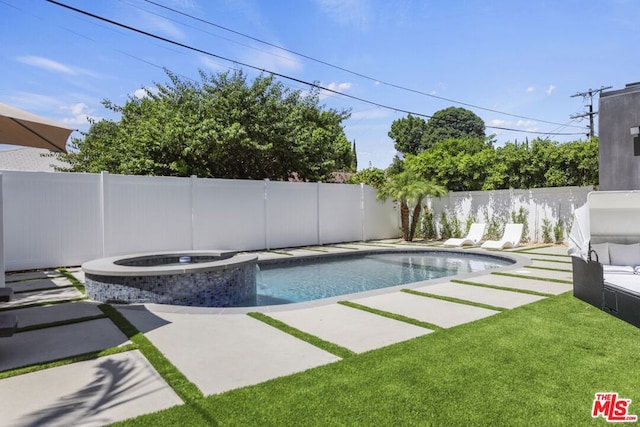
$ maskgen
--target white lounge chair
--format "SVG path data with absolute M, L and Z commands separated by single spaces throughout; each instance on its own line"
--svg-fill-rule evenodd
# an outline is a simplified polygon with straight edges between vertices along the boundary
M 520 241 L 522 237 L 523 229 L 523 224 L 510 223 L 506 225 L 503 235 L 501 239 L 496 241 L 494 240 L 488 240 L 481 245 L 481 248 L 488 249 L 502 249 L 513 248 L 519 246 Z
M 445 241 L 443 245 L 446 247 L 461 247 L 467 245 L 477 245 L 482 239 L 484 235 L 486 224 L 482 223 L 473 223 L 470 228 L 468 233 L 466 237 L 460 238 L 451 238 Z

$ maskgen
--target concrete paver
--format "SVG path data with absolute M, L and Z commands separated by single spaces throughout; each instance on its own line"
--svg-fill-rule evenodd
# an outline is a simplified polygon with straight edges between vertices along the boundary
M 553 246 L 537 248 L 528 251 L 523 252 L 525 253 L 545 254 L 560 255 L 567 255 L 567 247 L 563 245 L 555 245 Z
M 333 304 L 305 309 L 271 313 L 268 315 L 293 327 L 359 353 L 375 349 L 430 333 L 432 330 L 416 326 L 338 304 Z
M 444 328 L 448 328 L 480 319 L 499 313 L 498 311 L 431 298 L 414 295 L 403 292 L 396 292 L 372 297 L 358 298 L 351 300 L 355 303 L 401 315 L 440 326 Z
M 100 319 L 80 323 L 17 333 L 10 338 L 3 339 L 0 343 L 0 371 L 7 370 L 28 365 L 50 361 L 62 358 L 105 349 L 125 344 L 128 340 L 109 319 Z
M 414 290 L 427 293 L 454 298 L 510 309 L 535 302 L 545 298 L 545 297 L 518 292 L 514 292 L 456 283 L 447 282 L 436 284 L 414 289 Z
M 13 313 L 18 317 L 19 323 L 19 327 L 24 327 L 74 319 L 92 316 L 103 315 L 102 311 L 98 308 L 96 303 L 85 301 L 80 301 L 76 302 L 56 304 L 54 305 L 24 308 L 18 308 L 6 312 Z
M 571 290 L 573 285 L 554 282 L 550 282 L 542 280 L 530 279 L 490 274 L 477 276 L 468 280 L 472 282 L 507 288 L 532 291 L 554 295 L 558 295 Z
M 29 292 L 14 294 L 12 301 L 4 303 L 0 303 L 0 307 L 15 307 L 17 306 L 35 303 L 43 303 L 78 298 L 85 296 L 73 287 L 63 288 L 50 290 Z
M 56 277 L 23 281 L 7 284 L 16 292 L 24 292 L 35 291 L 48 288 L 59 287 L 72 286 L 72 284 L 66 277 L 62 276 L 63 277 Z
M 571 273 L 572 271 L 572 264 L 569 262 L 565 262 L 543 261 L 537 260 L 533 259 L 531 266 L 536 267 L 552 269 L 558 269 L 565 270 Z
M 244 386 L 255 384 L 274 378 L 298 372 L 340 360 L 337 356 L 328 353 L 246 315 L 205 315 L 158 312 L 121 307 L 120 312 L 148 337 L 151 341 L 186 377 L 200 388 L 205 395 L 219 393 Z
M 0 390 L 0 402 L 2 402 L 2 413 L 0 424 L 4 426 L 99 426 L 167 408 L 182 403 L 180 399 L 139 352 L 135 350 L 92 360 L 39 371 L 2 380 Z
M 572 282 L 573 276 L 571 271 L 563 271 L 549 270 L 533 268 L 528 268 L 526 267 L 524 268 L 515 269 L 504 272 L 509 274 L 520 275 L 531 277 L 543 278 L 547 278 L 557 280 L 562 280 Z
M 18 281 L 34 279 L 64 276 L 59 271 L 55 270 L 38 270 L 40 271 L 20 272 L 11 272 L 5 274 L 5 281 L 8 283 Z

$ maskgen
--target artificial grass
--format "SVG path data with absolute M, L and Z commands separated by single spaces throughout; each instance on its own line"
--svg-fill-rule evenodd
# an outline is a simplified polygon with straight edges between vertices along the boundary
M 290 326 L 285 323 L 259 312 L 251 312 L 246 315 L 263 322 L 282 331 L 335 355 L 343 359 L 354 356 L 356 353 L 346 348 L 322 339 L 316 336 L 312 335 Z
M 616 391 L 621 397 L 633 399 L 630 414 L 640 414 L 640 383 L 637 379 L 640 330 L 566 294 L 561 295 L 467 324 L 366 353 L 304 372 L 202 399 L 198 401 L 120 423 L 127 426 L 200 425 L 285 426 L 345 425 L 422 426 L 477 425 L 541 426 L 606 425 L 604 419 L 591 419 L 591 407 L 596 391 Z
M 496 311 L 502 311 L 506 310 L 505 308 L 477 302 L 451 297 L 425 292 L 417 291 L 410 289 L 402 289 L 401 291 L 406 293 L 424 297 L 432 298 L 460 304 L 468 305 L 491 310 Z
M 65 268 L 61 267 L 61 268 L 56 269 L 65 276 L 72 284 L 74 286 L 83 294 L 86 294 L 85 288 L 83 283 L 79 281 L 76 277 Z
M 529 290 L 525 289 L 509 288 L 510 287 L 492 285 L 465 280 L 453 279 L 449 281 L 452 283 L 456 283 L 488 288 L 491 289 L 504 290 L 508 291 L 513 292 L 523 293 L 533 295 L 546 297 L 553 296 L 553 294 L 546 293 Z
M 569 263 L 568 268 L 563 269 L 561 268 L 543 267 L 530 265 L 525 268 L 540 270 L 543 270 L 561 272 L 568 273 L 572 273 L 571 265 Z
M 435 330 L 441 329 L 441 327 L 437 325 L 419 320 L 410 317 L 404 316 L 399 314 L 381 310 L 349 301 L 340 301 L 337 303 L 345 306 L 375 314 L 381 316 L 411 324 L 417 326 L 422 327 L 426 329 Z
M 134 345 L 145 357 L 149 362 L 164 379 L 168 384 L 184 402 L 192 402 L 203 397 L 202 392 L 198 389 L 196 385 L 190 382 L 185 375 L 181 372 L 132 324 L 119 312 L 113 307 L 107 304 L 102 304 L 98 306 L 106 316 L 131 340 Z
M 503 272 L 493 272 L 490 274 L 510 277 L 527 279 L 558 283 L 573 285 L 572 281 L 560 279 L 548 278 L 543 277 L 531 276 L 519 274 Z

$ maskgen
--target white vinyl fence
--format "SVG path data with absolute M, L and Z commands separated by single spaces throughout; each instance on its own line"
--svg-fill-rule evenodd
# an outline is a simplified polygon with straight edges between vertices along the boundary
M 375 189 L 364 185 L 354 185 L 189 178 L 136 176 L 12 171 L 1 171 L 0 206 L 4 223 L 4 256 L 0 256 L 7 271 L 76 265 L 92 259 L 138 252 L 212 249 L 255 250 L 397 237 L 399 233 L 398 214 L 394 203 L 377 201 Z
M 548 220 L 551 225 L 557 225 L 560 219 L 564 225 L 564 236 L 567 236 L 573 217 L 573 211 L 587 202 L 588 192 L 593 191 L 593 187 L 557 187 L 555 188 L 541 188 L 525 190 L 505 190 L 462 192 L 453 192 L 440 198 L 430 198 L 428 202 L 436 224 L 441 227 L 440 219 L 443 212 L 448 216 L 455 215 L 462 223 L 464 233 L 465 221 L 469 218 L 476 218 L 478 222 L 489 223 L 492 219 L 504 224 L 512 221 L 511 217 L 512 213 L 519 213 L 522 208 L 526 218 L 529 232 L 528 238 L 529 242 L 541 242 L 543 221 Z

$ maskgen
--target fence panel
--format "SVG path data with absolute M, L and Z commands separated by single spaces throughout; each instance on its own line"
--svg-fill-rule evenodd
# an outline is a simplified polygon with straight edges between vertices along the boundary
M 265 183 L 261 181 L 209 179 L 194 179 L 194 206 L 193 210 L 194 232 L 194 249 L 214 249 L 247 250 L 261 249 L 265 247 Z
M 400 235 L 400 224 L 399 213 L 395 202 L 390 200 L 382 201 L 377 199 L 377 191 L 372 187 L 365 185 L 363 187 L 363 207 L 364 223 L 363 240 L 371 240 L 378 239 L 395 238 Z
M 327 184 L 317 184 L 319 187 L 319 205 L 320 211 L 319 222 L 320 234 L 319 239 L 321 244 L 326 243 L 333 243 L 353 241 L 358 241 L 362 239 L 362 234 L 363 220 L 361 212 L 362 208 L 361 203 L 361 187 L 357 185 Z
M 318 187 L 316 183 L 294 183 L 269 181 L 266 186 L 267 218 L 267 248 L 280 248 L 290 246 L 318 245 Z
M 104 174 L 106 181 L 104 185 L 104 197 L 105 257 L 131 253 L 153 251 L 188 250 L 192 248 L 191 209 L 191 184 L 189 178 L 132 176 Z
M 99 176 L 90 174 L 70 174 L 43 172 L 3 171 L 3 193 L 4 245 L 5 269 L 8 271 L 60 266 L 78 265 L 88 259 L 101 257 L 101 241 Z
M 543 241 L 543 225 L 546 219 L 553 226 L 558 224 L 561 219 L 563 234 L 566 236 L 572 221 L 573 210 L 587 202 L 587 194 L 594 189 L 590 187 L 558 187 L 556 188 L 542 188 L 523 190 L 499 190 L 484 192 L 480 191 L 466 192 L 452 192 L 440 198 L 429 198 L 428 205 L 438 226 L 438 233 L 441 233 L 442 214 L 455 215 L 460 221 L 464 232 L 464 226 L 467 219 L 488 223 L 493 220 L 503 225 L 508 222 L 512 222 L 512 214 L 519 214 L 522 208 L 528 227 L 528 239 L 533 242 Z

